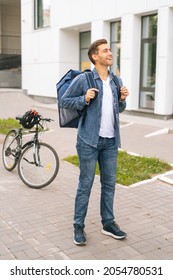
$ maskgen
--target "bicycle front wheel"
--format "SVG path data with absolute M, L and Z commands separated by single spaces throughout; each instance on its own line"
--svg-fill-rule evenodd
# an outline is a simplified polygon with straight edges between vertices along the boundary
M 18 172 L 21 179 L 25 184 L 31 188 L 33 188 L 37 189 L 45 187 L 51 183 L 55 178 L 58 172 L 59 168 L 59 159 L 57 154 L 53 147 L 45 143 L 39 143 L 38 145 L 34 145 L 34 144 L 27 146 L 23 151 L 19 159 L 18 166 Z
M 14 129 L 9 131 L 4 140 L 4 141 L 2 149 L 2 158 L 4 166 L 8 171 L 10 171 L 14 169 L 16 167 L 20 153 L 19 146 L 19 139 L 17 136 L 17 131 Z

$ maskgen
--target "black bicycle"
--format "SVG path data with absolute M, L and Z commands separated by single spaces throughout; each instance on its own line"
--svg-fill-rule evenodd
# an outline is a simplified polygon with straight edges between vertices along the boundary
M 59 167 L 59 159 L 57 154 L 54 148 L 48 144 L 44 143 L 39 140 L 39 134 L 44 128 L 45 123 L 53 120 L 49 118 L 43 118 L 36 110 L 31 110 L 26 112 L 23 116 L 17 116 L 16 118 L 22 126 L 18 129 L 14 129 L 10 130 L 6 136 L 3 144 L 2 153 L 3 163 L 5 168 L 9 171 L 13 170 L 18 163 L 18 174 L 21 179 L 28 187 L 38 189 L 45 187 L 51 183 L 54 180 L 58 173 Z M 29 129 L 28 132 L 34 134 L 33 139 L 23 144 L 23 135 L 27 132 L 23 128 Z M 35 128 L 32 131 L 31 128 Z

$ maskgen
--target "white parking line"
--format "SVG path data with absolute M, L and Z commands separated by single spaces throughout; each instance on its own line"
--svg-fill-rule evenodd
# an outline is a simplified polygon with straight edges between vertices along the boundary
M 127 127 L 134 124 L 133 122 L 129 122 L 131 123 L 127 123 L 123 125 L 120 125 L 121 128 Z
M 169 129 L 167 128 L 163 128 L 165 129 L 161 129 L 149 134 L 145 135 L 145 137 L 151 137 L 163 134 L 168 134 L 169 133 Z

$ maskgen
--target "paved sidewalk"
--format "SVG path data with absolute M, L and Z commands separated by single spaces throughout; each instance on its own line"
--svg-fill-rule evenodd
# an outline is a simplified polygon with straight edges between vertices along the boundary
M 1 109 L 0 118 L 15 117 L 15 115 L 23 113 L 32 107 L 36 108 L 45 116 L 52 117 L 56 121 L 50 124 L 51 132 L 42 135 L 42 139 L 55 147 L 60 158 L 60 167 L 58 175 L 52 184 L 40 190 L 30 189 L 20 181 L 16 168 L 12 173 L 5 170 L 0 159 L 0 259 L 5 260 L 17 259 L 22 260 L 63 259 L 112 260 L 149 259 L 156 260 L 173 259 L 173 185 L 159 180 L 151 181 L 135 187 L 124 187 L 117 185 L 115 203 L 116 220 L 128 235 L 125 240 L 116 240 L 101 234 L 101 228 L 99 211 L 100 189 L 98 175 L 95 179 L 86 221 L 87 245 L 83 247 L 79 247 L 73 244 L 72 235 L 73 210 L 74 200 L 78 178 L 78 169 L 62 160 L 68 154 L 75 154 L 76 129 L 59 129 L 56 105 L 46 105 L 38 103 L 19 92 L 13 93 L 0 93 L 0 98 Z M 162 121 L 143 119 L 123 114 L 121 131 L 123 148 L 141 154 L 154 154 L 171 162 L 173 157 L 171 146 L 173 134 L 170 133 L 147 137 L 145 136 L 167 127 L 172 131 L 173 121 Z M 0 153 L 4 136 L 0 135 Z

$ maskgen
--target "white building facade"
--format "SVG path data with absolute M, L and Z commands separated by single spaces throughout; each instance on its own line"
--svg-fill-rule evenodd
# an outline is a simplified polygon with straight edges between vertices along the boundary
M 173 34 L 172 30 L 173 26 L 173 0 L 107 0 L 106 2 L 97 0 L 21 0 L 21 27 L 22 49 L 22 88 L 27 90 L 29 95 L 45 98 L 56 98 L 56 83 L 70 68 L 83 70 L 91 66 L 87 56 L 87 50 L 91 42 L 101 38 L 106 38 L 111 47 L 114 58 L 114 64 L 111 69 L 121 77 L 124 83 L 128 87 L 130 94 L 128 100 L 127 110 L 132 111 L 150 113 L 163 118 L 173 118 Z

